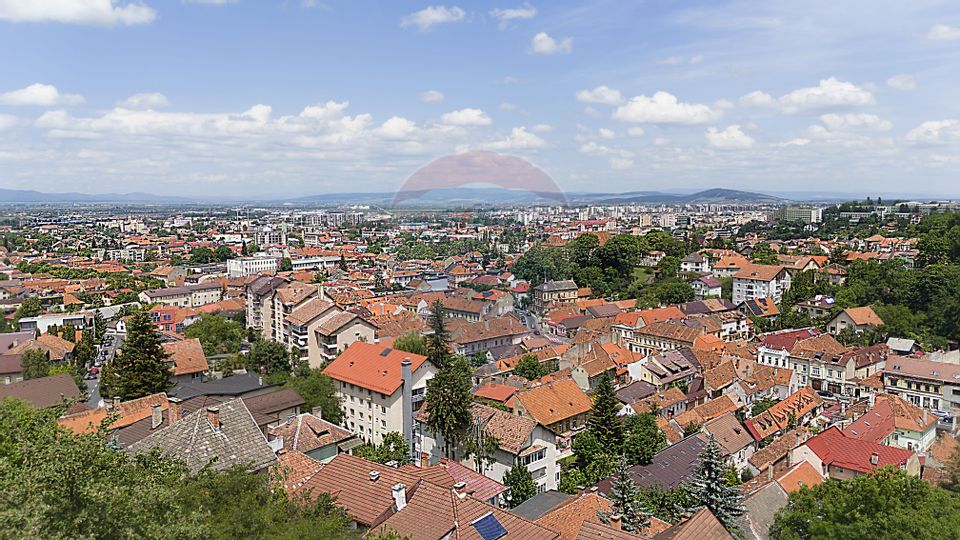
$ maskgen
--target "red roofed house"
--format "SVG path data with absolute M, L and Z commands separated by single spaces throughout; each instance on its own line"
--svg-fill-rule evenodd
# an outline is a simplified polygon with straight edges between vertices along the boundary
M 348 347 L 324 369 L 324 373 L 336 381 L 338 396 L 342 399 L 344 415 L 342 424 L 368 443 L 379 444 L 387 433 L 398 432 L 411 439 L 414 415 L 422 403 L 426 390 L 426 382 L 435 375 L 436 369 L 424 356 L 388 348 L 381 345 L 358 341 Z M 403 363 L 406 359 L 410 361 L 409 372 L 405 371 Z M 409 403 L 403 398 L 406 392 Z
M 918 455 L 911 451 L 880 444 L 847 436 L 838 427 L 833 426 L 807 441 L 802 445 L 793 450 L 792 462 L 808 461 L 817 469 L 831 478 L 840 479 L 851 479 L 871 472 L 879 467 L 891 466 L 904 470 L 910 475 L 919 476 L 920 466 Z

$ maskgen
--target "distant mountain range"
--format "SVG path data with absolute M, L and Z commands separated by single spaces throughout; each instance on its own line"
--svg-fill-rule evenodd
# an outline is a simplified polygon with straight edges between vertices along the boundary
M 86 194 L 74 192 L 62 193 L 46 193 L 30 190 L 22 190 L 0 189 L 0 203 L 98 203 L 121 202 L 150 203 L 183 203 L 196 202 L 186 197 L 156 195 L 148 193 L 137 192 L 121 194 L 110 193 L 106 194 Z
M 0 189 L 0 203 L 14 204 L 43 203 L 51 204 L 88 203 L 144 203 L 148 204 L 231 203 L 245 202 L 256 203 L 325 205 L 342 204 L 353 204 L 383 206 L 392 206 L 396 192 L 366 192 L 321 194 L 300 197 L 270 200 L 261 197 L 245 199 L 237 197 L 219 198 L 206 196 L 190 197 L 161 195 L 139 192 L 129 193 L 87 194 L 74 192 L 64 193 L 47 193 L 31 190 Z M 778 203 L 787 200 L 776 196 L 751 192 L 717 188 L 690 194 L 682 194 L 653 191 L 638 191 L 618 193 L 604 193 L 570 192 L 565 194 L 566 200 L 574 204 L 693 204 L 716 203 Z M 549 203 L 557 203 L 556 199 L 521 190 L 497 188 L 466 188 L 437 189 L 420 193 L 404 202 L 402 206 L 431 206 L 465 207 L 483 205 L 499 205 Z

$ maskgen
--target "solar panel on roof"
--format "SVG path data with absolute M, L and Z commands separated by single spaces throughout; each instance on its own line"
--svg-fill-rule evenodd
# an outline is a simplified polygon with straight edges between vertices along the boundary
M 507 531 L 492 513 L 492 511 L 473 521 L 471 524 L 477 531 L 480 536 L 485 540 L 495 540 L 506 535 Z

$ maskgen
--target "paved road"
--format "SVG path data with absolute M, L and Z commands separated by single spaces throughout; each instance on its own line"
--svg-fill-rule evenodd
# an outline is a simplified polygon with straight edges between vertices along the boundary
M 98 378 L 90 380 L 85 380 L 86 385 L 89 397 L 85 403 L 89 406 L 95 408 L 99 406 L 101 398 L 99 391 L 99 386 L 100 380 L 98 375 Z

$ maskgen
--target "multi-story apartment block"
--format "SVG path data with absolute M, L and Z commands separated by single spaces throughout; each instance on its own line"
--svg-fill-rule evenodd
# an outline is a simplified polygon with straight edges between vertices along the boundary
M 260 276 L 246 287 L 246 327 L 260 330 L 262 335 L 268 335 L 272 326 L 272 303 L 275 290 L 288 282 L 283 278 L 272 276 Z
M 145 290 L 139 294 L 139 300 L 146 304 L 156 303 L 171 306 L 196 308 L 203 305 L 219 302 L 222 298 L 222 288 L 220 284 L 213 282 L 158 289 Z
M 318 367 L 324 363 L 333 359 L 355 341 L 373 342 L 375 338 L 376 326 L 357 314 L 341 310 L 333 303 L 319 297 L 312 297 L 286 317 L 288 339 L 286 343 L 289 349 L 299 351 L 301 358 L 307 359 L 311 367 Z
M 952 416 L 960 415 L 960 365 L 908 357 L 887 358 L 887 364 L 882 373 L 883 386 L 887 392 L 901 397 L 918 406 L 937 411 L 943 411 Z
M 288 343 L 290 339 L 288 316 L 310 300 L 314 298 L 323 298 L 324 296 L 318 286 L 294 281 L 278 287 L 274 292 L 271 305 L 271 327 L 268 334 L 263 337 L 282 343 Z
M 342 425 L 352 431 L 369 444 L 380 444 L 387 433 L 396 432 L 403 434 L 413 449 L 415 415 L 422 405 L 426 390 L 427 381 L 433 377 L 436 371 L 435 367 L 423 356 L 364 342 L 355 342 L 325 368 L 324 373 L 336 381 L 338 397 L 342 400 L 344 414 Z
M 733 277 L 733 283 L 732 300 L 734 304 L 739 304 L 747 300 L 752 300 L 762 298 L 772 298 L 776 303 L 780 303 L 784 292 L 789 289 L 792 281 L 792 275 L 786 267 L 778 265 L 765 265 L 749 264 L 742 267 Z
M 272 274 L 276 273 L 279 267 L 279 260 L 275 257 L 239 257 L 241 258 L 229 259 L 227 262 L 227 273 L 228 277 L 244 277 L 264 273 L 268 273 Z

